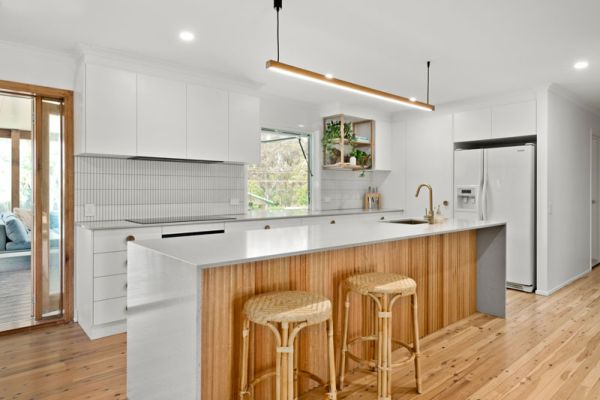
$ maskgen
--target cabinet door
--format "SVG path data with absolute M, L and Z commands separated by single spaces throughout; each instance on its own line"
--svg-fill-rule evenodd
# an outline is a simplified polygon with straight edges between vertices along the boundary
M 492 138 L 500 138 L 532 135 L 536 135 L 537 119 L 536 101 L 530 101 L 493 107 L 492 112 Z
M 294 226 L 298 226 L 303 224 L 303 220 L 300 218 L 283 218 L 279 219 L 247 221 L 231 222 L 225 223 L 225 233 L 244 231 L 257 230 L 267 230 L 277 228 L 287 227 Z
M 226 91 L 197 85 L 187 85 L 187 158 L 191 159 L 204 160 L 228 161 L 228 95 Z
M 228 161 L 254 164 L 260 162 L 260 133 L 259 110 L 259 98 L 248 95 L 229 92 L 229 154 Z
M 446 200 L 450 203 L 448 208 L 442 207 L 442 211 L 447 215 L 451 215 L 453 208 L 453 191 L 452 187 L 453 177 L 453 145 L 451 137 L 452 127 L 452 117 L 448 115 L 438 115 L 416 120 L 407 121 L 406 142 L 406 202 L 405 215 L 418 218 L 424 215 L 425 209 L 428 205 L 429 193 L 427 189 L 422 190 L 418 198 L 413 195 L 419 184 L 424 183 L 430 184 L 433 189 L 433 206 L 435 207 Z
M 487 108 L 485 109 L 481 109 L 462 112 L 454 114 L 454 141 L 457 142 L 491 139 L 491 110 Z
M 131 72 L 93 65 L 85 65 L 85 133 L 86 137 L 85 144 L 85 153 L 92 154 L 98 154 L 136 156 L 136 74 Z
M 142 75 L 138 75 L 137 106 L 138 125 L 137 134 L 137 156 L 176 158 L 182 159 L 186 158 L 186 85 L 181 82 Z

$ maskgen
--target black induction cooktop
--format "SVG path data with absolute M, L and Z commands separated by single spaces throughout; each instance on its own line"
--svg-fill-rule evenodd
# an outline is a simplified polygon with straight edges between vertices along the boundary
M 172 223 L 195 222 L 217 221 L 232 220 L 236 220 L 236 217 L 218 216 L 185 216 L 183 217 L 160 217 L 150 218 L 130 219 L 126 219 L 126 221 L 138 224 L 159 224 Z

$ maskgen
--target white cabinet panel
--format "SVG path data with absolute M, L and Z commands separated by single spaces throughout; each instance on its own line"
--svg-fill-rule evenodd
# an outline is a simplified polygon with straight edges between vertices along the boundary
M 492 138 L 498 138 L 532 135 L 536 135 L 537 119 L 536 101 L 530 101 L 493 107 L 492 112 Z
M 94 278 L 94 293 L 93 300 L 96 301 L 126 296 L 127 292 L 127 274 L 122 274 L 120 275 L 116 275 Z
M 84 97 L 85 121 L 85 153 L 134 156 L 136 151 L 136 73 L 94 65 L 85 65 L 85 93 Z
M 127 247 L 128 237 L 132 236 L 131 240 L 140 240 L 157 239 L 161 238 L 161 227 L 155 227 L 151 228 L 140 228 L 128 229 L 106 230 L 99 230 L 94 233 L 94 253 L 112 252 L 119 251 L 126 251 Z
M 270 229 L 284 227 L 294 226 L 298 226 L 303 224 L 303 220 L 300 218 L 292 218 L 290 219 L 275 219 L 267 220 L 251 221 L 229 222 L 225 224 L 225 229 L 226 233 L 232 232 L 253 230 Z
M 418 199 L 414 194 L 420 182 L 430 184 L 433 188 L 433 203 L 435 208 L 445 200 L 449 201 L 449 207 L 441 207 L 446 216 L 451 215 L 453 196 L 452 184 L 453 180 L 453 162 L 452 119 L 451 115 L 440 115 L 416 120 L 407 121 L 406 144 L 407 151 L 406 156 L 406 204 L 405 215 L 412 217 L 422 217 L 428 204 L 429 193 L 427 189 L 422 190 Z
M 125 296 L 120 298 L 112 299 L 94 302 L 94 324 L 99 325 L 126 319 L 126 300 Z
M 361 217 L 361 213 L 356 215 L 341 215 L 333 216 L 313 217 L 305 218 L 304 223 L 308 225 L 325 224 L 330 224 L 332 225 L 337 224 L 341 224 L 358 221 Z
M 454 141 L 457 142 L 491 139 L 491 121 L 492 121 L 490 108 L 481 109 L 455 113 L 453 117 L 454 133 Z
M 138 75 L 137 106 L 137 156 L 151 157 L 178 158 L 182 159 L 186 158 L 186 102 L 186 84 L 181 82 L 143 75 Z
M 94 277 L 98 277 L 121 274 L 127 274 L 127 251 L 119 251 L 121 252 L 100 253 L 94 254 Z
M 260 131 L 259 112 L 260 105 L 259 98 L 249 95 L 229 92 L 229 154 L 228 161 L 255 164 L 260 162 Z
M 187 85 L 187 159 L 228 161 L 228 93 L 223 90 L 196 85 Z

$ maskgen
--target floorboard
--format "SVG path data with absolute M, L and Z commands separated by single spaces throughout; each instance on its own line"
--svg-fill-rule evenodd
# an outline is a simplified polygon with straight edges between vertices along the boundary
M 478 314 L 460 321 L 424 338 L 422 342 L 423 356 L 424 394 L 415 393 L 412 367 L 408 365 L 394 372 L 393 399 L 478 400 L 575 400 L 600 399 L 600 269 L 594 269 L 592 273 L 549 297 L 544 297 L 512 291 L 508 291 L 508 318 L 504 320 Z M 31 332 L 0 337 L 0 400 L 11 399 L 69 400 L 73 399 L 126 399 L 125 334 L 90 342 L 76 323 Z M 338 395 L 341 400 L 376 400 L 375 379 L 372 374 L 355 371 L 348 376 L 348 386 Z M 307 395 L 306 399 L 323 400 L 324 391 L 317 389 Z

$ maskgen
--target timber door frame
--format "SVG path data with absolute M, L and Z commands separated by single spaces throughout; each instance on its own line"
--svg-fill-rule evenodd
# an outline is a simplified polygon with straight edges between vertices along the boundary
M 73 320 L 74 314 L 74 127 L 73 104 L 73 91 L 10 81 L 0 80 L 0 92 L 33 96 L 35 117 L 33 127 L 33 135 L 40 135 L 42 122 L 40 102 L 42 98 L 63 101 L 62 180 L 62 236 L 61 240 L 62 264 L 62 307 L 63 313 L 57 318 L 50 318 L 46 320 L 40 320 L 41 290 L 41 274 L 37 265 L 40 249 L 40 241 L 35 239 L 32 248 L 33 263 L 31 267 L 37 269 L 34 275 L 35 319 L 31 326 L 44 325 L 48 323 L 69 322 Z M 38 158 L 34 156 L 34 186 L 39 181 L 42 166 Z M 36 212 L 40 206 L 37 196 L 34 192 L 34 207 Z M 39 231 L 37 225 L 34 231 Z M 25 330 L 31 328 L 26 326 Z

